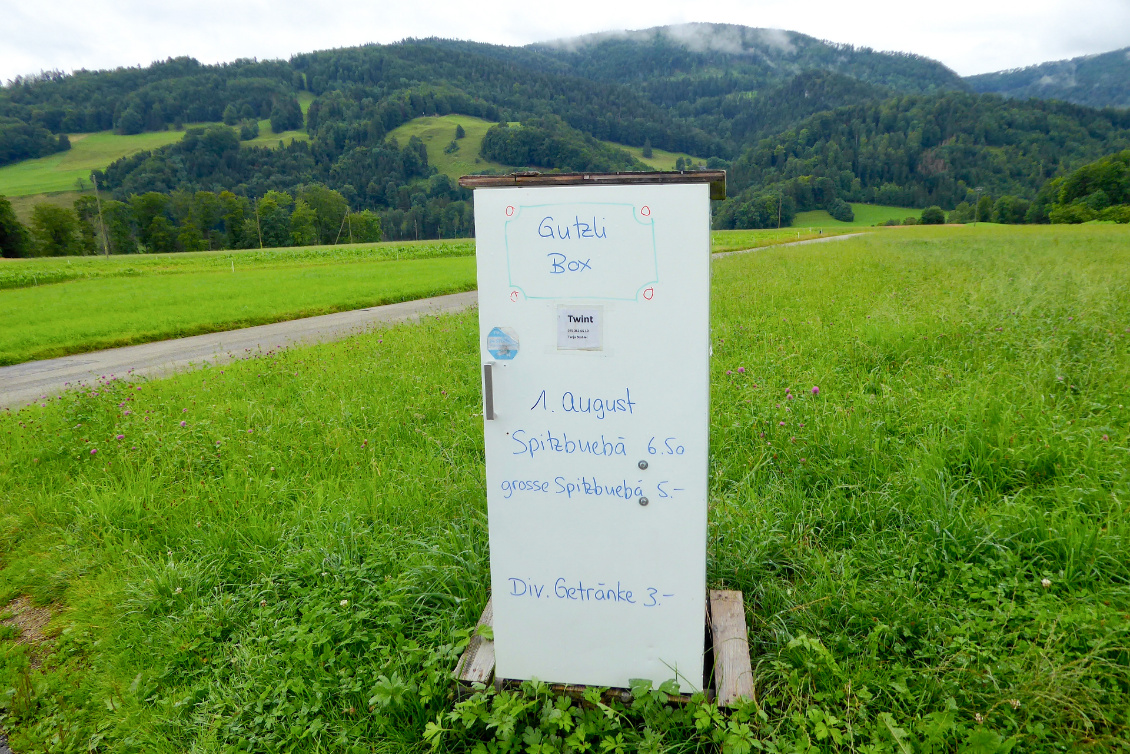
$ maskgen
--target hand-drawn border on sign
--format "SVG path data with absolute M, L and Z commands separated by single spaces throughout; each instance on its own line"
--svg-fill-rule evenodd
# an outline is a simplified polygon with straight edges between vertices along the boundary
M 640 293 L 659 282 L 658 269 L 658 257 L 655 239 L 655 219 L 650 217 L 647 221 L 640 220 L 636 205 L 627 203 L 603 202 L 555 202 L 546 204 L 530 205 L 519 205 L 516 212 L 511 216 L 509 212 L 503 228 L 504 243 L 506 252 L 508 281 L 512 290 L 519 291 L 525 299 L 546 300 L 562 300 L 566 299 L 639 301 Z M 638 224 L 650 227 L 652 244 L 654 279 L 640 285 L 633 297 L 587 296 L 528 296 L 522 287 L 514 283 L 511 269 L 509 241 L 507 230 L 509 225 L 519 219 L 525 209 L 541 209 L 562 206 L 602 206 L 631 207 L 632 216 Z

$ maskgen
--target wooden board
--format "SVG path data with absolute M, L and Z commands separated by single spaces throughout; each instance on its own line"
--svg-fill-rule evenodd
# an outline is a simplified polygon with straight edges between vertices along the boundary
M 487 639 L 479 634 L 479 629 L 484 626 L 492 628 L 493 618 L 492 600 L 488 600 L 476 628 L 476 632 L 472 637 L 456 668 L 456 676 L 461 683 L 469 686 L 474 683 L 489 684 L 493 675 L 495 661 L 494 646 L 493 640 Z
M 472 188 L 491 188 L 521 186 L 619 185 L 655 185 L 697 183 L 710 183 L 710 197 L 713 201 L 726 199 L 726 172 L 722 170 L 693 171 L 620 172 L 614 173 L 542 173 L 534 171 L 518 172 L 501 176 L 462 176 L 458 182 L 461 187 Z
M 754 698 L 752 669 L 750 661 L 742 592 L 729 590 L 710 590 L 707 619 L 711 644 L 705 649 L 714 659 L 714 688 L 705 689 L 706 698 L 723 707 L 732 707 L 738 700 Z M 473 691 L 471 683 L 489 684 L 494 680 L 498 688 L 517 688 L 520 682 L 494 679 L 494 644 L 476 633 L 458 663 L 456 673 L 461 693 L 468 694 Z M 570 696 L 578 700 L 582 699 L 587 687 L 574 685 L 551 684 L 554 693 Z M 608 689 L 601 695 L 604 702 L 615 699 L 627 704 L 631 701 L 630 693 L 624 689 Z M 476 628 L 492 625 L 493 616 L 492 603 L 489 599 Z M 671 703 L 684 704 L 690 702 L 690 696 L 677 695 L 671 697 Z
M 717 699 L 719 706 L 728 707 L 741 699 L 753 699 L 753 678 L 750 660 L 742 592 L 729 590 L 710 590 L 709 597 Z

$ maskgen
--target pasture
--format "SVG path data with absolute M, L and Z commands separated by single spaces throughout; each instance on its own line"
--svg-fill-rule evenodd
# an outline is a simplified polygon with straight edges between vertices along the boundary
M 482 140 L 487 130 L 496 123 L 471 116 L 455 114 L 441 116 L 416 118 L 390 131 L 388 137 L 397 139 L 402 148 L 413 135 L 419 137 L 426 147 L 429 165 L 435 167 L 439 173 L 446 174 L 454 183 L 460 176 L 492 170 L 500 173 L 509 172 L 509 168 L 501 164 L 486 160 L 479 155 Z M 458 150 L 450 153 L 444 151 L 454 139 L 457 125 L 462 125 L 466 134 L 464 138 L 457 140 Z
M 39 258 L 0 262 L 0 365 L 236 328 L 466 290 L 475 286 L 473 261 L 404 265 L 398 262 L 474 256 L 474 239 L 457 239 L 190 253 Z M 714 231 L 714 251 L 759 247 L 819 236 L 814 229 L 786 229 L 779 231 Z
M 75 191 L 81 179 L 83 189 L 91 189 L 90 174 L 92 170 L 104 168 L 115 160 L 143 150 L 151 150 L 180 140 L 184 133 L 170 130 L 129 135 L 122 135 L 109 131 L 87 134 L 70 134 L 71 146 L 69 150 L 0 167 L 0 195 L 21 196 L 57 192 Z
M 841 228 L 866 227 L 878 225 L 890 220 L 897 220 L 901 221 L 908 217 L 918 218 L 921 214 L 921 210 L 917 209 L 858 203 L 850 203 L 855 217 L 851 223 L 835 220 L 826 210 L 815 210 L 797 213 L 794 219 L 794 225 L 818 228 Z
M 447 677 L 487 597 L 488 565 L 476 316 L 470 312 L 135 385 L 105 383 L 0 417 L 0 610 L 9 600 L 7 638 L 25 604 L 41 605 L 53 616 L 35 642 L 0 641 L 0 718 L 15 751 L 541 751 L 997 751 L 1114 750 L 1127 741 L 1130 698 L 1130 529 L 1127 454 L 1130 389 L 1130 254 L 1121 228 L 1048 226 L 1008 230 L 909 228 L 716 260 L 713 274 L 709 584 L 745 591 L 757 700 L 726 720 L 704 703 L 671 710 L 658 690 L 607 707 L 556 701 L 535 683 L 514 694 L 485 690 L 456 704 Z
M 458 114 L 450 114 L 442 116 L 416 118 L 389 132 L 388 136 L 396 138 L 402 147 L 411 136 L 418 136 L 424 143 L 427 150 L 429 164 L 455 181 L 461 176 L 489 171 L 507 173 L 514 168 L 484 159 L 479 154 L 483 137 L 488 129 L 497 124 L 476 117 Z M 644 159 L 642 149 L 606 141 L 605 144 L 624 150 L 656 170 L 674 170 L 677 158 L 693 159 L 688 155 L 653 149 L 653 157 Z M 456 125 L 462 125 L 466 134 L 464 138 L 457 141 L 458 150 L 449 153 L 444 151 L 455 138 Z
M 822 228 L 808 227 L 788 227 L 779 229 L 745 230 L 712 230 L 712 252 L 716 253 L 756 248 L 808 240 L 841 234 L 846 231 L 826 231 Z
M 90 176 L 92 170 L 104 168 L 114 161 L 143 150 L 150 150 L 179 141 L 183 136 L 183 131 L 167 130 L 129 135 L 118 134 L 111 131 L 86 134 L 70 134 L 71 149 L 45 157 L 27 160 L 0 167 L 0 195 L 11 197 L 34 197 L 61 192 L 92 191 Z M 269 119 L 259 121 L 260 135 L 254 139 L 242 142 L 243 146 L 277 147 L 280 141 L 307 140 L 308 136 L 302 129 L 277 133 L 272 132 Z M 313 98 L 307 91 L 299 95 L 300 108 L 305 112 Z M 188 128 L 206 127 L 215 123 L 187 124 Z M 30 213 L 29 207 L 26 214 L 20 213 L 21 218 L 26 220 Z
M 339 261 L 334 264 L 242 265 L 238 268 L 89 279 L 0 291 L 0 365 L 262 324 L 470 290 L 475 287 L 475 264 L 472 256 L 390 261 Z

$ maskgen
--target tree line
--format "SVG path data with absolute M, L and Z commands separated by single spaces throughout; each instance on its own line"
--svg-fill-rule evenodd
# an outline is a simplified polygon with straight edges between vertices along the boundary
M 41 202 L 32 209 L 30 227 L 23 226 L 16 217 L 8 200 L 0 196 L 0 252 L 6 257 L 185 252 L 224 249 L 240 249 L 381 241 L 383 233 L 380 217 L 368 210 L 353 212 L 342 194 L 319 184 L 311 184 L 292 193 L 272 190 L 254 201 L 225 190 L 220 192 L 178 190 L 168 194 L 153 192 L 132 195 L 123 201 L 86 195 L 76 200 L 72 209 Z
M 576 172 L 648 171 L 649 167 L 624 150 L 609 146 L 571 127 L 555 115 L 532 119 L 513 127 L 506 123 L 499 123 L 488 130 L 482 141 L 480 153 L 485 158 L 505 165 L 538 167 Z
M 1031 200 L 1011 194 L 994 195 L 973 189 L 948 212 L 939 205 L 928 206 L 919 216 L 912 215 L 902 220 L 887 221 L 886 225 L 990 222 L 1004 224 L 1075 224 L 1096 220 L 1130 224 L 1130 148 L 1086 164 L 1067 174 L 1049 179 Z M 798 211 L 825 209 L 836 219 L 847 222 L 853 220 L 851 208 L 836 192 L 836 185 L 826 177 L 805 176 L 776 184 L 770 189 L 756 187 L 720 205 L 714 215 L 714 226 L 719 229 L 787 227 L 792 224 Z
M 1013 101 L 955 91 L 953 74 L 924 59 L 842 49 L 792 34 L 796 54 L 782 57 L 754 30 L 745 30 L 742 43 L 765 54 L 763 62 L 717 51 L 699 54 L 658 36 L 645 43 L 614 40 L 573 51 L 506 47 L 440 40 L 420 40 L 303 54 L 286 61 L 241 61 L 223 66 L 205 66 L 185 57 L 144 68 L 23 78 L 0 89 L 0 160 L 66 147 L 65 131 L 109 126 L 123 132 L 162 128 L 202 118 L 236 127 L 188 128 L 181 142 L 119 160 L 94 176 L 118 203 L 152 193 L 229 193 L 255 203 L 272 191 L 296 197 L 303 186 L 321 184 L 343 196 L 351 210 L 376 212 L 388 238 L 447 237 L 473 233 L 468 194 L 435 172 L 419 139 L 400 145 L 387 134 L 415 117 L 461 113 L 497 122 L 483 141 L 481 156 L 506 165 L 551 170 L 632 170 L 646 167 L 626 152 L 601 141 L 698 154 L 709 167 L 728 167 L 731 198 L 716 210 L 721 227 L 771 227 L 795 212 L 822 207 L 846 217 L 850 202 L 941 208 L 951 213 L 986 196 L 1018 198 L 1039 222 L 1052 204 L 1036 195 L 1049 179 L 1130 145 L 1130 113 L 1038 101 Z M 275 131 L 303 126 L 296 93 L 304 88 L 317 95 L 304 120 L 309 139 L 274 148 L 240 146 L 268 116 Z M 3 153 L 5 132 L 15 147 Z M 930 94 L 899 94 L 900 87 Z
M 1047 222 L 1048 200 L 1037 195 L 1058 172 L 1079 167 L 1113 151 L 1130 147 L 1130 112 L 1089 108 L 1045 101 L 1005 101 L 994 95 L 947 93 L 928 96 L 903 96 L 861 103 L 813 115 L 785 131 L 760 140 L 731 164 L 729 188 L 732 197 L 718 214 L 721 227 L 776 227 L 777 214 L 822 208 L 833 200 L 924 208 L 933 204 L 949 211 L 979 203 L 984 196 L 1011 197 L 1026 203 L 1023 216 L 1027 222 Z M 770 218 L 765 208 L 771 203 L 782 205 Z M 1016 209 L 1005 213 L 1015 218 Z

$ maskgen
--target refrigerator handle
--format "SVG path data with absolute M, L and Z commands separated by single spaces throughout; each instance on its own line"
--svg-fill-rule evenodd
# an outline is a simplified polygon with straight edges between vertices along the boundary
M 485 420 L 495 420 L 493 388 L 493 363 L 484 363 L 483 368 L 484 416 Z

